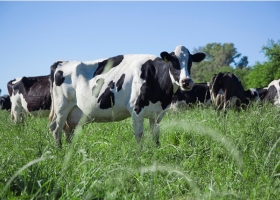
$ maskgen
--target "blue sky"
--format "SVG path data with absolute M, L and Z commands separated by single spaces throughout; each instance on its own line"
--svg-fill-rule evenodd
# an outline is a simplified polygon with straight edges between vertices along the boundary
M 267 60 L 261 50 L 262 46 L 267 44 L 268 39 L 273 39 L 276 43 L 280 38 L 280 2 L 274 1 L 270 2 L 234 1 L 236 2 L 220 1 L 207 2 L 209 1 L 161 2 L 157 1 L 153 2 L 116 2 L 112 1 L 98 2 L 31 2 L 0 2 L 0 84 L 2 95 L 7 93 L 7 82 L 17 77 L 28 76 L 39 76 L 49 74 L 51 65 L 58 60 L 73 60 L 88 61 L 123 54 L 145 53 L 159 55 L 163 51 L 172 52 L 177 45 L 185 45 L 191 52 L 195 48 L 214 42 L 221 43 L 234 43 L 236 50 L 244 56 L 248 56 L 250 66 L 254 65 L 256 61 L 263 62 Z

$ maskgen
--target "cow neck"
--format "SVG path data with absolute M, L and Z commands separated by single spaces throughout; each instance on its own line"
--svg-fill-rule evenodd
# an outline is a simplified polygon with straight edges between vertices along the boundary
M 179 87 L 175 82 L 172 82 L 173 86 L 173 93 L 174 95 L 177 91 Z
M 176 81 L 173 76 L 171 72 L 170 71 L 170 63 L 168 63 L 168 71 L 173 87 L 173 94 L 175 94 L 179 87 L 178 83 L 177 85 L 176 82 Z

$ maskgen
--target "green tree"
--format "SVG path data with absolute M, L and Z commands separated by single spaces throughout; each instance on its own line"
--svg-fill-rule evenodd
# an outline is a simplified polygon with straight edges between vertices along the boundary
M 223 72 L 234 72 L 236 67 L 236 69 L 241 69 L 245 68 L 248 64 L 248 60 L 247 56 L 241 57 L 241 53 L 237 52 L 237 49 L 235 48 L 233 43 L 223 43 L 225 44 L 217 43 L 210 43 L 205 46 L 200 47 L 196 49 L 194 49 L 193 53 L 198 52 L 203 52 L 207 55 L 204 61 L 199 63 L 195 63 L 192 68 L 192 76 L 195 82 L 208 82 L 214 73 Z M 243 72 L 248 71 L 246 68 Z
M 262 47 L 262 52 L 264 52 L 266 57 L 268 58 L 268 62 L 261 63 L 257 62 L 252 68 L 251 72 L 249 73 L 247 78 L 248 80 L 248 86 L 255 88 L 264 87 L 265 87 L 273 80 L 279 79 L 280 77 L 280 40 L 277 41 L 279 42 L 275 42 L 271 39 L 269 39 L 267 43 L 267 45 Z

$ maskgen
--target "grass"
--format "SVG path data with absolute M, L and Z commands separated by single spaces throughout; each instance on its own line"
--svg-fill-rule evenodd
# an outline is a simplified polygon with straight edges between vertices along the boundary
M 160 137 L 161 147 L 157 148 L 152 139 L 149 128 L 148 121 L 145 121 L 145 135 L 142 145 L 138 145 L 135 140 L 130 119 L 114 123 L 101 123 L 87 124 L 83 129 L 77 128 L 72 144 L 67 144 L 64 139 L 62 149 L 57 148 L 53 138 L 48 129 L 48 118 L 41 118 L 29 117 L 25 123 L 18 125 L 10 123 L 9 112 L 1 111 L 0 116 L 0 194 L 3 199 L 172 199 L 176 200 L 188 199 L 280 199 L 280 136 L 279 109 L 271 105 L 263 105 L 253 104 L 248 110 L 237 112 L 229 110 L 227 116 L 219 115 L 211 107 L 207 108 L 198 106 L 191 109 L 182 108 L 176 111 L 168 111 L 160 124 L 161 132 Z

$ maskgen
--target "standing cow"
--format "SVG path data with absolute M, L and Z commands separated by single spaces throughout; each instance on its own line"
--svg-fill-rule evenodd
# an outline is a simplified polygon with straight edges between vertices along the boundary
M 61 146 L 62 128 L 66 134 L 66 138 L 70 136 L 71 130 L 76 127 L 82 115 L 86 116 L 86 121 L 105 122 L 120 121 L 131 116 L 136 140 L 140 143 L 143 133 L 143 122 L 144 118 L 148 118 L 153 132 L 153 138 L 158 146 L 159 144 L 159 128 L 157 124 L 161 121 L 164 111 L 170 106 L 173 95 L 179 87 L 183 91 L 192 89 L 194 83 L 190 75 L 190 70 L 193 62 L 201 62 L 205 57 L 204 53 L 191 54 L 185 46 L 177 46 L 172 53 L 162 52 L 160 58 L 154 55 L 139 54 L 121 55 L 105 59 L 88 62 L 58 62 L 51 66 L 51 75 L 52 111 L 50 117 L 51 122 L 50 128 L 57 143 Z
M 25 77 L 16 79 L 9 81 L 7 85 L 10 96 L 11 102 L 11 118 L 14 122 L 23 121 L 26 114 L 29 113 L 35 116 L 48 116 L 50 112 L 51 100 L 49 75 L 45 75 L 47 76 Z

